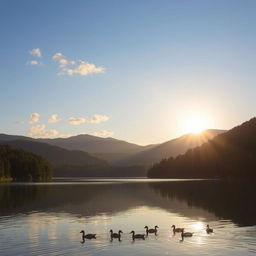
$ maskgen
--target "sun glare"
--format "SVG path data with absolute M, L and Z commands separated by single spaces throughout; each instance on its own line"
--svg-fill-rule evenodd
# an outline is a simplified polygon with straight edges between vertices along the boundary
M 183 127 L 183 132 L 184 134 L 191 133 L 199 133 L 208 128 L 209 128 L 209 123 L 207 118 L 201 115 L 192 115 L 185 119 L 184 118 Z

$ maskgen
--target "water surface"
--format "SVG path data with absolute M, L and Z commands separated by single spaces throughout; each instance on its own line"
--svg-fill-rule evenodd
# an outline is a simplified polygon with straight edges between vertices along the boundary
M 191 181 L 167 180 L 115 180 L 96 179 L 82 180 L 71 179 L 50 183 L 38 183 L 0 184 L 0 255 L 125 255 L 254 255 L 256 251 L 256 211 L 255 188 L 254 184 L 242 183 L 230 183 L 217 181 L 195 180 Z M 134 229 L 136 233 L 145 233 L 144 225 L 152 227 L 156 225 L 160 226 L 158 236 L 150 235 L 144 240 L 133 241 L 129 232 Z M 179 234 L 174 235 L 171 229 L 172 223 L 194 233 L 193 238 L 187 238 L 182 242 Z M 111 241 L 108 236 L 110 228 L 116 231 L 120 229 L 124 232 L 121 243 L 117 240 Z M 88 233 L 97 233 L 97 239 L 82 242 L 80 232 L 83 228 Z M 205 229 L 206 223 L 215 229 L 213 234 L 206 234 Z

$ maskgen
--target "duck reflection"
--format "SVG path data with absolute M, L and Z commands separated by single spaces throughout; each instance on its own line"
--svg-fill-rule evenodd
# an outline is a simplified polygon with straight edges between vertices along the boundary
M 153 228 L 148 228 L 148 226 L 143 227 L 146 229 L 146 233 L 147 237 L 149 234 L 153 234 L 154 233 L 156 237 L 157 235 L 157 231 L 159 230 L 156 230 L 160 227 L 156 226 Z
M 110 232 L 110 237 L 111 239 L 110 240 L 112 243 L 113 239 L 118 239 L 119 242 L 121 242 L 121 233 L 123 233 L 122 230 L 119 230 L 118 233 L 114 233 L 112 229 L 108 232 Z

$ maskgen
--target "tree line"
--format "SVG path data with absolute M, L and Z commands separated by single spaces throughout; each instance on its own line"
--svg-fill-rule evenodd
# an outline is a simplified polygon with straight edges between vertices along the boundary
M 0 145 L 0 181 L 10 180 L 15 181 L 50 181 L 52 178 L 52 171 L 49 163 L 42 157 L 37 155 L 20 149 L 16 149 L 11 147 L 7 145 Z
M 160 162 L 154 165 L 148 172 L 148 177 L 154 178 L 158 177 L 159 178 L 235 178 L 256 179 L 256 118 L 254 118 L 249 121 L 222 134 L 205 143 L 201 146 L 189 150 L 183 155 L 173 158 L 164 159 Z

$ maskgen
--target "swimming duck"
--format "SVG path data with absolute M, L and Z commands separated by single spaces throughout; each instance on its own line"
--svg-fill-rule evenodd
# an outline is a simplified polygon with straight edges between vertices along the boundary
M 120 240 L 121 236 L 121 233 L 123 233 L 120 229 L 118 233 L 113 233 L 113 230 L 112 229 L 108 232 L 112 233 L 110 234 L 111 238 L 119 238 Z
M 149 229 L 148 226 L 143 227 L 146 229 L 146 233 L 148 234 L 149 233 L 155 233 L 156 235 L 157 231 L 157 228 L 160 228 L 158 226 L 154 226 L 156 227 L 154 228 Z
M 208 233 L 212 233 L 213 231 L 213 229 L 208 226 L 210 225 L 207 225 L 206 232 Z
M 85 231 L 83 230 L 79 233 L 82 233 L 82 239 L 96 239 L 96 234 L 85 234 Z
M 184 237 L 192 237 L 193 235 L 193 233 L 189 232 L 184 232 L 184 230 L 182 230 L 181 233 L 182 240 Z
M 132 238 L 133 240 L 136 239 L 141 239 L 145 240 L 145 234 L 136 234 L 134 233 L 136 232 L 132 231 L 129 233 L 132 234 Z
M 184 228 L 176 228 L 175 224 L 174 226 L 173 224 L 171 228 L 173 228 L 173 233 L 180 232 L 184 231 Z

